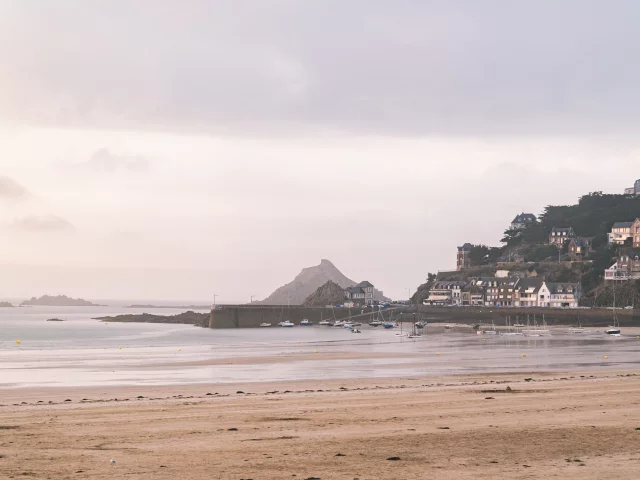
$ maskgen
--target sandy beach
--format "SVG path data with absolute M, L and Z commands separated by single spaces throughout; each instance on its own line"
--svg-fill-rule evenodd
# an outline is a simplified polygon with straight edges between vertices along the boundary
M 0 398 L 0 478 L 84 479 L 117 478 L 146 479 L 333 479 L 514 478 L 637 479 L 640 472 L 640 373 L 608 370 L 569 373 L 491 374 L 363 380 L 338 380 L 212 385 L 2 390 Z

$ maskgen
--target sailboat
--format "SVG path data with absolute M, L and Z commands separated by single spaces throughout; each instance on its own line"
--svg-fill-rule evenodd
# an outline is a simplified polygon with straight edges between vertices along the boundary
M 605 331 L 606 335 L 617 337 L 621 336 L 621 332 L 617 316 L 616 307 L 616 286 L 614 280 L 613 297 L 613 325 L 608 327 Z
M 493 320 L 492 321 L 492 325 L 490 330 L 486 330 L 485 329 L 484 334 L 493 335 L 497 335 L 497 330 L 496 332 L 495 326 Z M 446 326 L 445 327 L 446 329 Z
M 500 334 L 503 336 L 522 336 L 523 334 L 524 333 L 518 331 L 513 328 L 512 327 L 510 321 L 510 317 L 506 317 L 505 322 L 505 326 L 507 327 L 507 331 Z
M 422 337 L 422 335 L 418 333 L 417 329 L 416 316 L 414 315 L 413 327 L 413 331 L 408 335 L 406 336 L 409 338 L 418 338 Z
M 587 329 L 581 326 L 581 323 L 579 319 L 578 323 L 579 323 L 578 327 L 574 327 L 570 329 L 569 328 L 569 332 L 575 334 L 579 334 L 587 332 Z

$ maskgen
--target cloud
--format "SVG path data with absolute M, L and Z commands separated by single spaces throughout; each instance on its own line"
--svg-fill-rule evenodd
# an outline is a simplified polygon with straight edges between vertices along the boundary
M 81 163 L 72 164 L 72 168 L 98 173 L 113 173 L 122 170 L 133 172 L 144 172 L 148 171 L 149 167 L 148 159 L 144 157 L 138 156 L 114 155 L 108 148 L 100 148 L 94 152 L 88 161 Z
M 29 196 L 29 193 L 25 187 L 21 185 L 11 178 L 7 176 L 0 175 L 0 199 L 23 199 Z
M 52 214 L 45 215 L 31 215 L 14 219 L 11 226 L 16 230 L 24 232 L 58 232 L 71 231 L 75 229 L 71 223 L 65 219 Z
M 0 51 L 0 120 L 43 125 L 245 133 L 276 130 L 286 132 L 335 130 L 359 133 L 396 135 L 543 134 L 636 133 L 640 125 L 640 63 L 628 60 L 638 57 L 640 3 L 628 1 L 610 3 L 597 0 L 507 2 L 494 0 L 429 2 L 368 0 L 333 0 L 319 1 L 271 0 L 263 2 L 236 0 L 170 2 L 166 0 L 139 3 L 35 0 L 28 2 L 3 2 L 0 6 L 0 44 L 12 45 Z

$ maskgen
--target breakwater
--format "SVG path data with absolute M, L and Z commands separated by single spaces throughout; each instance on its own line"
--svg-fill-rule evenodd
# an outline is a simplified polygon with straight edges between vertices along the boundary
M 287 306 L 239 305 L 221 305 L 210 311 L 209 328 L 249 328 L 258 327 L 263 323 L 269 323 L 275 326 L 281 321 L 290 321 L 296 324 L 306 318 L 316 324 L 323 320 L 345 320 L 351 318 L 364 322 L 377 315 L 371 308 L 341 308 L 319 307 Z M 386 320 L 397 318 L 401 309 L 383 309 L 380 315 Z

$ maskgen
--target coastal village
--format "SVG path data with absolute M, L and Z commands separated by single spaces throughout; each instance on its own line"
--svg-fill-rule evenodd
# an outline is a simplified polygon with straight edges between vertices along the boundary
M 428 291 L 428 295 L 423 301 L 423 305 L 442 306 L 546 307 L 553 308 L 576 308 L 582 305 L 581 300 L 585 292 L 580 281 L 551 281 L 535 269 L 536 262 L 526 262 L 523 257 L 513 253 L 495 263 L 495 270 L 492 276 L 474 275 L 473 268 L 478 266 L 473 257 L 476 246 L 470 243 L 466 243 L 456 248 L 456 275 L 449 272 L 439 272 Z M 615 257 L 610 265 L 599 272 L 604 284 L 620 284 L 640 280 L 640 218 L 609 218 L 611 228 L 602 236 L 609 251 L 615 251 Z M 572 268 L 576 265 L 585 264 L 583 269 L 591 267 L 596 236 L 583 236 L 570 225 L 552 225 L 537 247 L 551 254 L 546 261 L 562 264 L 567 268 Z M 538 217 L 530 213 L 522 213 L 515 216 L 506 232 L 512 238 L 521 237 L 527 230 L 539 227 Z M 634 186 L 624 190 L 624 196 L 640 198 L 640 180 L 636 180 Z M 444 279 L 440 277 L 457 277 Z

